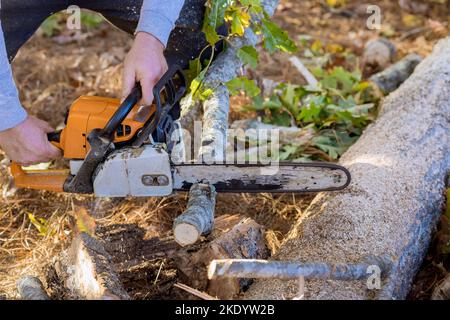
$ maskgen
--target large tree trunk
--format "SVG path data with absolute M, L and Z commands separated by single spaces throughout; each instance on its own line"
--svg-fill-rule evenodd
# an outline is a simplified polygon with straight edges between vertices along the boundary
M 317 196 L 304 215 L 290 231 L 275 260 L 312 261 L 326 261 L 330 263 L 346 262 L 351 263 L 359 260 L 367 254 L 378 255 L 388 254 L 393 261 L 393 269 L 376 297 L 387 299 L 405 299 L 415 274 L 426 252 L 432 231 L 441 212 L 446 171 L 450 168 L 450 128 L 449 124 L 450 106 L 450 37 L 440 41 L 431 55 L 420 64 L 410 78 L 384 101 L 383 108 L 378 120 L 366 130 L 357 143 L 351 147 L 339 162 L 350 170 L 353 181 L 347 189 L 338 193 L 322 193 Z M 373 296 L 365 282 L 349 282 L 312 280 L 306 282 L 306 297 L 314 299 L 366 299 Z M 296 296 L 298 287 L 295 282 L 278 280 L 260 280 L 250 288 L 245 298 L 278 299 Z

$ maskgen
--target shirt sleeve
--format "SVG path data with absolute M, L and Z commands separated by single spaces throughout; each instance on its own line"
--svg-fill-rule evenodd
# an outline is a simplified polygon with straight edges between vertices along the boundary
M 171 32 L 175 26 L 175 23 L 178 18 L 185 1 L 183 0 L 167 0 L 163 1 L 159 0 L 144 0 L 141 10 L 141 14 L 139 23 L 136 32 L 144 31 L 153 35 L 166 46 Z
M 20 102 L 17 89 L 14 82 L 10 65 L 8 60 L 7 55 L 3 32 L 0 22 L 0 132 L 16 126 L 25 120 L 27 116 L 27 114 Z

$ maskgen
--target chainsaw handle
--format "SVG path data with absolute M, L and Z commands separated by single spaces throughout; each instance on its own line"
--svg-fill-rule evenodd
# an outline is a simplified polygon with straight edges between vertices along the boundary
M 15 162 L 11 162 L 10 169 L 16 188 L 24 188 L 40 190 L 44 190 L 58 192 L 63 192 L 64 184 L 69 175 L 68 170 L 24 170 L 21 165 Z M 50 143 L 59 149 L 63 149 L 62 146 L 64 138 L 64 130 L 59 130 L 59 131 L 48 133 L 47 137 Z
M 183 73 L 178 65 L 172 65 L 169 69 L 161 78 L 156 84 L 153 89 L 153 93 L 157 110 L 157 117 L 159 118 L 162 112 L 163 105 L 167 104 L 171 106 L 180 100 L 184 94 L 186 90 L 186 81 Z M 162 95 L 164 95 L 167 100 L 163 102 Z M 176 78 L 179 81 L 175 81 Z
M 102 130 L 101 136 L 108 139 L 112 142 L 116 131 L 120 124 L 122 123 L 133 108 L 139 101 L 142 97 L 142 93 L 141 84 L 137 83 L 125 100 L 121 104 L 117 110 Z

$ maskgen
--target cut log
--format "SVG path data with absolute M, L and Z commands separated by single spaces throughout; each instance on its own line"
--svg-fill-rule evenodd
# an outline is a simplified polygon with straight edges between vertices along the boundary
M 212 229 L 214 221 L 214 212 L 216 192 L 215 192 L 214 187 L 206 184 L 194 184 L 191 188 L 189 194 L 189 200 L 186 211 L 181 215 L 176 218 L 173 224 L 173 231 L 175 240 L 182 246 L 192 245 L 198 241 L 201 236 L 210 233 Z
M 53 265 L 56 275 L 68 292 L 68 296 L 73 299 L 107 300 L 114 299 L 129 299 L 127 292 L 123 289 L 118 276 L 111 265 L 112 258 L 99 240 L 81 231 L 73 240 L 68 250 L 62 252 Z
M 275 258 L 281 260 L 304 262 L 317 261 L 355 263 L 367 254 L 378 255 L 387 254 L 393 261 L 392 271 L 383 285 L 381 299 L 403 299 L 408 292 L 412 281 L 427 250 L 431 235 L 438 219 L 443 204 L 446 172 L 450 166 L 450 129 L 449 125 L 450 105 L 450 38 L 445 38 L 437 44 L 432 54 L 417 67 L 414 73 L 400 88 L 385 99 L 382 112 L 376 122 L 365 131 L 362 136 L 341 158 L 340 164 L 348 168 L 352 175 L 352 183 L 347 189 L 337 193 L 320 193 L 288 234 Z M 344 283 L 337 281 L 310 280 L 306 282 L 308 298 L 339 299 L 368 299 L 367 288 L 364 283 Z M 297 294 L 297 285 L 291 281 L 271 280 L 258 280 L 244 296 L 251 299 L 279 299 Z
M 269 252 L 265 244 L 264 229 L 253 220 L 235 216 L 222 216 L 215 219 L 216 229 L 203 241 L 186 249 L 182 247 L 171 237 L 145 239 L 145 230 L 133 224 L 127 224 L 96 227 L 95 234 L 80 233 L 73 240 L 71 246 L 52 262 L 47 271 L 47 282 L 52 298 L 59 299 L 137 299 L 148 299 L 157 298 L 164 299 L 193 298 L 173 285 L 180 282 L 200 291 L 206 291 L 211 295 L 226 298 L 235 297 L 248 287 L 249 280 L 241 281 L 236 279 L 207 282 L 206 267 L 213 259 L 236 258 L 267 259 Z
M 261 226 L 251 219 L 246 218 L 240 221 L 231 228 L 206 245 L 205 247 L 193 254 L 184 257 L 184 262 L 179 264 L 181 270 L 186 277 L 192 279 L 201 279 L 199 281 L 207 284 L 207 292 L 211 295 L 223 299 L 230 299 L 235 298 L 250 285 L 252 279 L 214 279 L 208 282 L 206 278 L 206 271 L 210 262 L 216 259 L 246 259 L 262 259 L 269 257 L 269 251 L 265 243 L 264 232 Z M 196 286 L 201 286 L 197 281 Z
M 362 58 L 362 67 L 364 76 L 367 77 L 377 72 L 384 70 L 391 63 L 394 58 L 396 54 L 396 48 L 394 44 L 385 38 L 379 38 L 368 41 L 365 46 Z

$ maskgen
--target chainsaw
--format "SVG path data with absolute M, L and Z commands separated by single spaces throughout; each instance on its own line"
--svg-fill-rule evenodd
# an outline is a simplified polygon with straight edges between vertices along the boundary
M 213 186 L 217 192 L 297 193 L 341 190 L 350 184 L 350 172 L 345 168 L 335 164 L 322 162 L 312 163 L 278 162 L 276 171 L 269 170 L 264 174 L 266 166 L 274 166 L 255 163 L 243 164 L 217 163 L 209 164 L 190 161 L 173 163 L 171 156 L 177 141 L 170 138 L 177 130 L 181 132 L 178 120 L 180 116 L 180 101 L 186 90 L 185 78 L 180 68 L 173 65 L 153 88 L 154 102 L 150 107 L 138 106 L 143 91 L 138 83 L 124 101 L 110 98 L 82 96 L 72 104 L 66 117 L 64 129 L 48 135 L 49 141 L 62 150 L 64 158 L 69 160 L 69 169 L 26 170 L 16 163 L 11 163 L 11 172 L 16 187 L 50 191 L 86 194 L 94 194 L 98 197 L 155 196 L 165 196 L 177 191 L 189 191 L 192 185 L 199 183 L 205 183 Z

